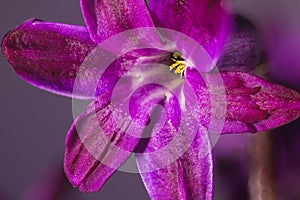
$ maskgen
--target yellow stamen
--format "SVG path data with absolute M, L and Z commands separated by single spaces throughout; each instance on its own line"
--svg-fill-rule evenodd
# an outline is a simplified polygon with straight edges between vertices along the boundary
M 172 62 L 170 66 L 169 65 L 169 69 L 171 72 L 172 70 L 174 74 L 180 74 L 181 79 L 182 78 L 185 78 L 186 72 L 186 62 L 181 53 L 179 52 L 174 52 L 173 54 L 172 52 L 171 58 Z

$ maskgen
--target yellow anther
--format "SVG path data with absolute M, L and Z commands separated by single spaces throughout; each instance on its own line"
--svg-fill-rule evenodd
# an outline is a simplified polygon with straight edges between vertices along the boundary
M 174 74 L 180 74 L 180 77 L 183 78 L 185 77 L 186 73 L 186 62 L 181 53 L 179 52 L 174 52 L 176 53 L 172 53 L 171 58 L 172 63 L 171 64 L 169 67 L 169 69 L 171 72 L 172 70 Z

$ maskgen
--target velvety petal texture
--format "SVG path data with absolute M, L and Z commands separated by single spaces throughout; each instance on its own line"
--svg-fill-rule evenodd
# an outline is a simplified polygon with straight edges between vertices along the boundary
M 227 109 L 226 116 L 226 121 L 224 126 L 223 133 L 232 133 L 249 132 L 253 133 L 273 129 L 288 123 L 296 119 L 300 116 L 300 94 L 295 91 L 277 84 L 269 82 L 256 76 L 244 73 L 228 72 L 222 74 L 223 79 L 226 90 Z
M 129 93 L 124 93 L 122 97 L 124 102 L 126 98 L 130 97 L 130 95 L 134 90 L 133 86 L 137 83 L 136 76 L 143 77 L 145 82 L 148 82 L 148 78 L 153 81 L 152 77 L 164 77 L 154 71 L 160 71 L 161 67 L 157 67 L 157 63 L 163 65 L 163 64 L 167 65 L 169 61 L 169 53 L 165 51 L 156 50 L 150 49 L 139 49 L 128 53 L 121 56 L 115 60 L 107 68 L 97 69 L 102 71 L 99 76 L 97 80 L 96 96 L 106 93 L 116 92 L 118 89 L 121 94 L 125 90 Z M 87 71 L 92 68 L 88 67 Z M 97 55 L 97 52 L 93 55 Z M 145 67 L 141 67 L 144 65 Z
M 148 192 L 152 200 L 162 200 L 160 199 L 169 200 L 177 199 L 188 200 L 210 200 L 213 196 L 213 175 L 212 168 L 213 166 L 210 142 L 205 127 L 200 127 L 192 144 L 188 150 L 184 153 L 175 161 L 169 165 L 150 172 L 142 172 L 147 165 L 154 165 L 161 162 L 160 160 L 145 160 L 144 154 L 137 155 L 137 160 L 141 173 L 142 178 Z M 165 158 L 165 155 L 161 156 Z
M 189 36 L 201 44 L 210 54 L 213 57 L 217 56 L 223 44 L 225 38 L 227 34 L 227 30 L 229 23 L 229 19 L 225 12 L 221 7 L 221 2 L 218 0 L 214 1 L 206 0 L 190 0 L 186 1 L 178 0 L 150 0 L 150 11 L 152 15 L 155 22 L 156 26 L 175 30 L 183 33 Z
M 40 20 L 33 19 L 27 21 L 20 25 L 15 29 L 7 33 L 2 42 L 2 50 L 6 58 L 10 63 L 18 75 L 25 80 L 35 86 L 48 91 L 58 94 L 73 97 L 78 97 L 85 96 L 85 92 L 88 88 L 88 86 L 80 89 L 77 94 L 72 94 L 75 79 L 80 66 L 89 52 L 95 47 L 95 45 L 89 36 L 89 34 L 86 28 L 81 26 L 70 25 L 40 21 Z
M 255 26 L 249 21 L 245 19 L 240 16 L 234 16 L 234 27 L 233 31 L 227 39 L 224 46 L 223 52 L 217 64 L 218 69 L 222 71 L 249 71 L 255 68 L 257 64 L 259 64 L 260 59 L 261 55 L 261 48 L 259 44 L 259 39 L 256 30 Z
M 141 140 L 138 151 L 143 153 L 146 152 L 154 152 L 166 146 L 170 145 L 170 143 L 178 133 L 180 125 L 181 120 L 181 109 L 178 100 L 171 91 L 164 87 L 158 84 L 148 84 L 136 90 L 131 99 L 130 104 L 130 108 L 133 119 L 139 122 L 144 121 L 151 120 L 149 125 L 145 128 L 144 133 L 144 138 Z M 159 110 L 159 104 L 163 110 Z M 140 98 L 144 96 L 146 98 Z M 166 100 L 166 96 L 169 98 Z
M 92 38 L 97 44 L 112 36 L 121 32 L 132 29 L 146 27 L 154 27 L 154 25 L 146 4 L 145 0 L 82 0 L 80 1 L 84 18 Z
M 95 99 L 95 101 L 89 106 L 88 110 L 77 118 L 67 135 L 66 144 L 66 149 L 64 165 L 66 175 L 72 184 L 74 186 L 79 187 L 80 191 L 85 192 L 95 192 L 100 190 L 104 184 L 110 177 L 127 159 L 138 143 L 142 132 L 141 129 L 133 128 L 135 130 L 134 134 L 140 133 L 139 137 L 135 137 L 131 136 L 128 127 L 131 123 L 126 116 L 122 115 L 122 112 L 114 109 L 108 97 L 101 96 Z
M 224 105 L 223 110 L 219 110 L 212 114 L 219 115 L 225 111 L 224 124 L 222 132 L 224 134 L 237 133 L 253 133 L 276 128 L 297 119 L 300 115 L 300 94 L 293 90 L 277 84 L 269 82 L 259 77 L 249 74 L 241 72 L 221 72 L 220 75 L 223 81 L 224 87 L 223 91 L 218 88 L 215 88 L 214 94 L 223 96 L 223 92 L 227 100 L 218 102 Z M 188 83 L 192 86 L 198 96 L 201 110 L 200 123 L 206 127 L 210 125 L 212 112 L 210 95 L 211 95 L 205 84 L 203 84 L 203 78 L 214 80 L 214 76 L 220 76 L 213 74 L 207 74 L 202 77 L 201 75 L 193 70 L 190 70 L 187 79 Z

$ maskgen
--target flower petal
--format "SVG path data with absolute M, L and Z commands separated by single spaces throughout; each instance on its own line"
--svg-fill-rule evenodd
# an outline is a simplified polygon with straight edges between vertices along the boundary
M 100 43 L 106 39 L 114 35 L 130 29 L 145 27 L 154 27 L 154 26 L 145 1 L 141 0 L 82 0 L 80 1 L 84 18 L 92 39 L 97 43 Z
M 127 159 L 138 143 L 140 137 L 134 137 L 128 129 L 128 127 L 131 123 L 127 116 L 121 111 L 114 109 L 108 97 L 100 96 L 90 105 L 87 111 L 78 117 L 68 133 L 66 141 L 66 149 L 64 165 L 66 175 L 72 184 L 74 186 L 78 187 L 83 192 L 94 192 L 100 190 L 104 184 L 109 178 Z M 142 133 L 141 128 L 133 127 L 135 136 Z
M 141 87 L 135 91 L 131 98 L 130 105 L 131 114 L 134 119 L 140 121 L 146 121 L 150 119 L 150 123 L 146 127 L 144 131 L 144 137 L 141 141 L 140 144 L 136 150 L 138 152 L 153 152 L 167 145 L 170 145 L 170 143 L 175 137 L 180 125 L 181 117 L 181 113 L 180 106 L 178 100 L 171 90 L 159 84 L 148 84 Z M 147 98 L 141 98 L 142 96 Z M 148 114 L 151 113 L 151 116 Z
M 115 59 L 107 68 L 99 67 L 95 70 L 90 72 L 95 75 L 94 79 L 98 79 L 96 83 L 95 81 L 93 85 L 96 89 L 96 96 L 106 93 L 111 93 L 116 91 L 119 89 L 121 94 L 124 94 L 121 98 L 125 101 L 136 88 L 140 83 L 137 79 L 139 76 L 145 83 L 150 81 L 148 79 L 154 81 L 150 78 L 156 77 L 162 72 L 162 67 L 157 64 L 166 65 L 169 61 L 169 56 L 168 52 L 158 50 L 150 49 L 141 49 L 129 52 Z M 96 62 L 94 60 L 94 55 L 99 55 L 96 49 L 87 60 L 88 64 L 90 58 L 92 63 L 95 63 L 102 62 L 101 58 L 98 57 Z M 86 70 L 89 74 L 90 68 L 88 65 Z M 83 74 L 82 80 L 85 77 L 83 72 L 82 76 Z M 95 66 L 99 66 L 99 64 L 95 64 Z M 126 89 L 126 93 L 122 92 Z M 159 78 L 164 76 L 160 75 Z M 167 72 L 168 68 L 165 68 Z
M 153 159 L 148 159 L 153 157 L 144 157 L 146 154 L 141 154 L 136 157 L 143 181 L 152 200 L 159 200 L 163 199 L 166 200 L 181 199 L 185 200 L 189 199 L 198 200 L 208 200 L 213 198 L 213 178 L 212 165 L 213 165 L 209 139 L 206 131 L 204 127 L 200 128 L 193 142 L 190 147 L 179 159 L 167 166 L 150 172 L 143 172 L 143 168 L 164 161 Z M 167 155 L 163 155 L 165 158 Z
M 7 34 L 2 42 L 2 50 L 6 58 L 10 63 L 18 75 L 31 84 L 42 89 L 58 94 L 73 97 L 85 96 L 86 87 L 78 90 L 76 94 L 72 94 L 73 90 L 73 86 L 79 67 L 87 55 L 95 46 L 95 45 L 90 38 L 87 30 L 85 27 L 40 21 L 40 20 L 33 19 L 25 22 Z
M 226 110 L 226 113 L 224 125 L 222 132 L 223 134 L 234 133 L 245 133 L 249 132 L 253 133 L 276 128 L 297 119 L 300 115 L 300 94 L 295 91 L 277 84 L 269 82 L 253 75 L 241 72 L 222 72 L 221 75 L 224 85 L 225 92 L 221 90 L 217 87 L 212 90 L 215 93 L 211 94 L 204 83 L 203 85 L 203 77 L 213 80 L 214 74 L 203 74 L 203 76 L 193 70 L 188 70 L 187 77 L 188 82 L 196 92 L 200 103 L 201 111 L 200 123 L 206 127 L 210 126 L 212 112 L 210 95 L 222 95 L 226 94 L 226 100 L 218 103 L 223 105 Z M 213 115 L 222 115 L 223 110 L 219 110 Z
M 255 28 L 253 24 L 247 20 L 239 16 L 235 16 L 235 21 L 233 33 L 227 38 L 222 55 L 218 61 L 217 66 L 221 71 L 249 71 L 255 68 L 258 63 L 260 58 L 261 52 L 260 46 L 258 42 L 258 36 Z
M 228 19 L 224 11 L 221 7 L 219 0 L 215 1 L 205 0 L 188 0 L 184 1 L 180 0 L 167 0 L 163 1 L 159 0 L 150 0 L 150 10 L 156 25 L 160 27 L 172 29 L 183 33 L 189 36 L 194 39 L 202 45 L 209 53 L 213 58 L 218 55 L 228 30 Z
M 227 112 L 225 125 L 223 129 L 223 133 L 253 132 L 252 133 L 273 129 L 288 123 L 296 119 L 300 116 L 300 94 L 293 90 L 264 80 L 258 77 L 244 73 L 226 72 L 228 73 L 222 73 L 224 84 L 226 88 L 227 108 Z

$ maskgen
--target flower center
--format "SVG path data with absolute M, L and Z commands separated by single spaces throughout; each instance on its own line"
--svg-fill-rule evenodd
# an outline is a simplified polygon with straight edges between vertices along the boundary
M 180 76 L 182 79 L 185 78 L 186 74 L 186 62 L 181 52 L 177 51 L 171 54 L 171 63 L 169 67 L 170 72 L 173 72 L 175 74 L 180 74 Z

